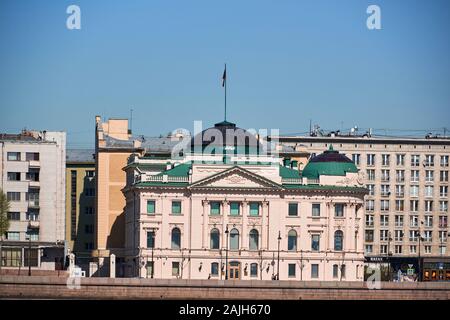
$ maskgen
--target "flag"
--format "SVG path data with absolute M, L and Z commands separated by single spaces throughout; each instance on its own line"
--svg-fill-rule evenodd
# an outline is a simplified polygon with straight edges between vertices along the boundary
M 222 83 L 222 87 L 226 86 L 225 85 L 226 79 L 226 65 L 225 67 L 222 79 L 223 80 Z

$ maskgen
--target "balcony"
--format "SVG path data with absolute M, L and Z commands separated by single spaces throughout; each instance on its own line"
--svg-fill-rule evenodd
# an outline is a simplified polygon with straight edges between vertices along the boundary
M 28 203 L 28 207 L 30 208 L 34 208 L 38 209 L 39 207 L 39 201 L 38 199 L 36 200 L 29 200 Z
M 29 168 L 40 168 L 40 161 L 38 160 L 29 160 Z

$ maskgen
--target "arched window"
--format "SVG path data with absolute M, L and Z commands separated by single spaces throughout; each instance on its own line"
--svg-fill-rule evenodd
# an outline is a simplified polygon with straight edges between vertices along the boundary
M 339 268 L 337 264 L 334 264 L 333 267 L 333 278 L 338 278 L 338 268 Z
M 343 247 L 343 233 L 341 230 L 337 230 L 334 235 L 334 250 L 337 251 L 342 251 Z
M 294 230 L 290 230 L 288 233 L 288 250 L 291 251 L 296 251 L 297 249 L 297 232 Z
M 174 228 L 172 229 L 171 238 L 171 248 L 174 249 L 180 249 L 181 245 L 181 232 L 179 228 Z
M 238 250 L 239 248 L 239 231 L 236 229 L 232 229 L 230 232 L 230 249 L 233 250 Z
M 258 250 L 259 244 L 259 233 L 256 229 L 252 229 L 249 233 L 249 250 Z
M 219 249 L 220 243 L 220 234 L 218 229 L 215 228 L 211 230 L 210 235 L 210 248 L 213 249 Z

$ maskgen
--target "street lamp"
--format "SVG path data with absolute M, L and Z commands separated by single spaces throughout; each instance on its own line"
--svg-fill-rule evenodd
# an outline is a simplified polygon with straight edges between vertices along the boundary
M 281 237 L 281 233 L 279 230 L 278 241 L 278 249 L 277 266 L 277 276 L 276 280 L 279 280 L 279 270 L 280 254 L 280 245 Z
M 225 232 L 226 236 L 226 256 L 225 273 L 225 280 L 228 280 L 228 239 L 229 233 L 228 226 L 227 224 Z
M 420 226 L 419 224 L 419 229 L 417 232 L 419 238 L 419 242 L 418 247 L 419 245 L 418 256 L 418 268 L 419 270 L 418 279 L 420 283 L 422 280 L 422 270 L 421 247 L 422 236 L 420 230 Z M 425 222 L 421 221 L 420 224 L 422 224 Z

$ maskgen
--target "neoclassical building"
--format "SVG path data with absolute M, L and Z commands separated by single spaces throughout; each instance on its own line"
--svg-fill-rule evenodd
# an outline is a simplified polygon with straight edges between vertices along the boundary
M 125 248 L 126 274 L 131 277 L 238 280 L 318 280 L 363 281 L 364 263 L 363 237 L 364 197 L 366 193 L 356 167 L 352 161 L 332 148 L 313 158 L 300 173 L 297 163 L 266 152 L 269 148 L 247 131 L 238 128 L 232 123 L 223 121 L 193 137 L 183 151 L 170 159 L 131 155 L 125 168 L 127 182 L 123 192 L 126 198 L 125 217 Z

